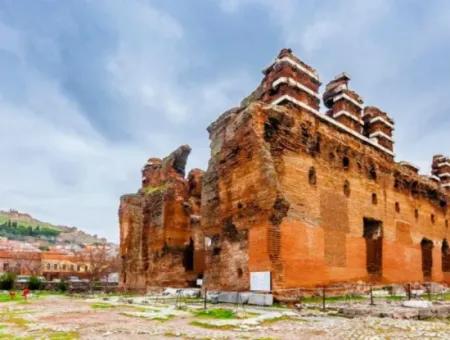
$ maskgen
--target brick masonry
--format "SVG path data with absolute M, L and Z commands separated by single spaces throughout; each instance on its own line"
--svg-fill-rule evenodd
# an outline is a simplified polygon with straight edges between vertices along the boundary
M 433 157 L 432 176 L 422 176 L 412 164 L 394 161 L 393 121 L 388 114 L 373 106 L 364 107 L 361 97 L 348 87 L 349 75 L 341 74 L 328 84 L 323 99 L 329 111 L 319 113 L 319 79 L 316 71 L 295 57 L 289 49 L 283 49 L 272 65 L 264 70 L 264 78 L 260 86 L 236 108 L 227 111 L 209 126 L 211 157 L 207 171 L 202 175 L 201 194 L 197 191 L 195 206 L 199 213 L 186 213 L 182 205 L 192 199 L 186 188 L 190 180 L 184 178 L 184 172 L 172 177 L 164 188 L 173 188 L 174 194 L 162 193 L 159 199 L 147 198 L 145 182 L 139 194 L 123 196 L 120 210 L 121 230 L 121 249 L 124 260 L 125 285 L 132 288 L 162 284 L 171 285 L 189 285 L 195 276 L 204 278 L 205 285 L 210 289 L 248 291 L 250 272 L 271 271 L 273 292 L 296 287 L 358 281 L 391 283 L 433 281 L 450 282 L 450 259 L 448 244 L 449 158 L 439 155 Z M 172 254 L 168 262 L 161 261 L 161 250 L 166 243 L 185 250 L 192 238 L 197 270 L 187 270 L 181 266 L 182 258 Z M 159 178 L 152 185 L 160 186 L 167 180 Z M 159 167 L 167 161 L 153 161 Z M 167 235 L 173 235 L 171 244 Z M 149 260 L 152 266 L 145 265 Z

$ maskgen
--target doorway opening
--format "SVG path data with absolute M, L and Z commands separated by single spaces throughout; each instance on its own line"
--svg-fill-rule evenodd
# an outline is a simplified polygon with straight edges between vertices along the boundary
M 433 261 L 432 257 L 433 243 L 430 239 L 423 238 L 420 244 L 421 245 L 422 261 L 422 270 L 424 278 L 424 280 L 431 280 L 432 274 L 432 269 Z
M 368 274 L 378 276 L 382 276 L 382 246 L 383 242 L 382 223 L 381 221 L 370 218 L 364 218 L 363 236 L 365 240 L 366 246 L 366 267 Z
M 194 269 L 194 243 L 191 237 L 189 244 L 185 247 L 183 254 L 183 265 L 185 269 L 185 271 L 193 271 Z
M 441 253 L 442 259 L 442 271 L 445 272 L 450 272 L 450 250 L 448 242 L 445 238 L 442 243 Z

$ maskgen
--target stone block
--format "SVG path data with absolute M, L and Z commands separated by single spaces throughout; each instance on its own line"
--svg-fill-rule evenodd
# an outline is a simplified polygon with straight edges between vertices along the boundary
M 408 301 L 404 301 L 402 304 L 403 307 L 413 308 L 417 308 L 421 309 L 426 308 L 430 308 L 432 307 L 432 303 L 430 301 L 418 300 L 410 300 Z
M 181 295 L 184 297 L 195 298 L 200 297 L 201 290 L 198 288 L 192 288 L 188 289 L 181 289 Z
M 211 303 L 215 304 L 219 303 L 219 293 L 217 292 L 207 292 L 207 301 L 209 301 Z
M 178 294 L 179 290 L 180 289 L 172 288 L 167 288 L 163 291 L 162 295 L 167 296 L 176 296 Z
M 422 308 L 424 309 L 419 309 L 418 312 L 419 319 L 422 320 L 431 318 L 435 316 L 432 309 L 428 308 Z
M 239 293 L 235 292 L 221 292 L 218 297 L 218 301 L 222 303 L 231 303 L 235 304 L 239 302 Z
M 251 293 L 249 297 L 248 304 L 265 306 L 269 306 L 273 305 L 273 295 L 271 294 L 263 294 Z
M 441 318 L 447 318 L 450 314 L 450 306 L 438 306 L 433 308 L 433 311 L 436 316 L 436 317 Z
M 443 293 L 447 291 L 447 288 L 441 284 L 437 283 L 430 283 L 429 286 L 430 292 L 433 294 L 438 294 Z

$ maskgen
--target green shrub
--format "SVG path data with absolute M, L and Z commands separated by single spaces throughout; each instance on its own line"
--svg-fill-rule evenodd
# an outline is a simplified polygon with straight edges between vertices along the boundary
M 0 276 L 0 290 L 10 290 L 14 288 L 15 280 L 15 275 L 12 273 L 5 273 Z
M 68 284 L 63 280 L 62 279 L 59 283 L 58 281 L 57 290 L 61 292 L 66 292 L 68 288 Z
M 38 290 L 42 289 L 43 283 L 41 279 L 35 276 L 31 276 L 29 280 L 28 287 L 31 290 Z

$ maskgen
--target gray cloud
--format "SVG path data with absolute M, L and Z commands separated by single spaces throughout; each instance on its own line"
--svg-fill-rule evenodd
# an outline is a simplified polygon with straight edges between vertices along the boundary
M 209 143 L 205 129 L 221 112 L 235 105 L 257 85 L 261 77 L 260 70 L 270 62 L 282 46 L 292 47 L 299 56 L 318 70 L 324 83 L 338 72 L 347 71 L 353 76 L 353 87 L 371 104 L 377 105 L 391 113 L 397 124 L 396 137 L 398 158 L 418 163 L 426 173 L 433 152 L 448 152 L 450 119 L 447 93 L 450 86 L 450 24 L 450 4 L 446 1 L 421 2 L 357 1 L 224 0 L 215 2 L 193 1 L 43 1 L 3 1 L 0 5 L 0 146 L 3 161 L 0 166 L 1 190 L 0 207 L 21 209 L 53 222 L 72 224 L 116 240 L 118 235 L 117 212 L 119 195 L 137 190 L 140 179 L 140 168 L 149 156 L 162 157 L 180 144 L 189 143 L 194 148 L 188 166 L 205 168 L 209 155 Z

